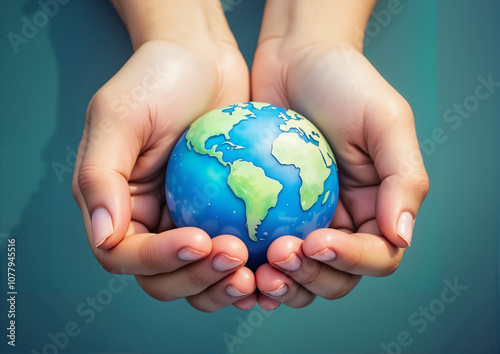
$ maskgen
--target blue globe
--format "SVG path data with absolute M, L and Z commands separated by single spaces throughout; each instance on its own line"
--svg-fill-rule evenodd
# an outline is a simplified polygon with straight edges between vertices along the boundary
M 255 270 L 259 265 L 267 262 L 266 252 L 269 246 L 276 238 L 287 234 L 303 238 L 316 229 L 328 227 L 333 217 L 338 199 L 338 179 L 336 162 L 332 151 L 324 137 L 310 121 L 292 110 L 287 110 L 265 103 L 249 102 L 221 107 L 205 114 L 192 123 L 176 144 L 169 159 L 166 174 L 166 201 L 176 227 L 199 227 L 213 237 L 223 234 L 235 235 L 243 240 L 249 251 L 248 267 Z

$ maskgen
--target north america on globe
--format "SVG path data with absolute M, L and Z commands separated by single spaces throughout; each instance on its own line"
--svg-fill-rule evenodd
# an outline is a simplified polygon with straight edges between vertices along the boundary
M 175 146 L 168 163 L 166 181 L 166 199 L 172 218 L 177 227 L 192 226 L 202 228 L 212 237 L 222 234 L 231 234 L 239 237 L 248 245 L 250 256 L 249 262 L 257 265 L 265 262 L 265 251 L 271 242 L 279 236 L 292 235 L 303 238 L 316 229 L 328 226 L 332 219 L 338 198 L 338 182 L 336 162 L 330 146 L 316 127 L 306 118 L 291 110 L 287 110 L 265 103 L 249 102 L 230 105 L 210 111 L 192 123 Z

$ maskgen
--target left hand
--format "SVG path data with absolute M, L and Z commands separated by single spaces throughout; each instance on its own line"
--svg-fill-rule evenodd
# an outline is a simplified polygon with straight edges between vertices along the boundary
M 293 42 L 280 38 L 269 38 L 259 44 L 252 69 L 252 100 L 269 103 L 294 110 L 308 118 L 317 126 L 329 142 L 337 160 L 340 186 L 338 206 L 330 228 L 317 230 L 302 240 L 295 237 L 281 237 L 272 244 L 267 252 L 269 264 L 262 265 L 256 272 L 256 280 L 259 291 L 259 306 L 269 311 L 283 303 L 291 307 L 303 307 L 311 303 L 317 295 L 327 299 L 334 299 L 346 296 L 358 283 L 362 275 L 385 276 L 394 272 L 400 264 L 405 248 L 410 244 L 415 217 L 428 191 L 429 183 L 418 145 L 412 111 L 405 99 L 386 81 L 360 52 L 348 46 L 320 43 L 296 48 Z

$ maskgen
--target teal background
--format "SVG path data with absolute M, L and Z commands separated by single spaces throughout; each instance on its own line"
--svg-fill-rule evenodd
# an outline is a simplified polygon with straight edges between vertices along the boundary
M 499 0 L 400 0 L 401 12 L 388 19 L 382 15 L 392 1 L 380 1 L 369 25 L 365 53 L 375 66 L 413 106 L 417 129 L 432 187 L 419 215 L 412 244 L 397 272 L 387 278 L 366 278 L 346 297 L 336 301 L 318 300 L 300 311 L 282 307 L 265 315 L 257 309 L 243 312 L 231 307 L 212 314 L 199 313 L 182 300 L 169 303 L 157 302 L 143 293 L 131 276 L 115 276 L 104 271 L 91 254 L 85 237 L 81 215 L 71 195 L 71 171 L 83 126 L 85 109 L 94 92 L 120 68 L 132 52 L 126 31 L 107 1 L 72 1 L 62 6 L 16 53 L 7 36 L 9 32 L 20 34 L 24 16 L 30 19 L 41 9 L 37 1 L 0 1 L 0 241 L 1 263 L 0 352 L 14 353 L 308 353 L 385 353 L 384 346 L 403 353 L 499 353 L 499 243 L 500 87 L 492 88 L 491 96 L 473 107 L 467 118 L 449 122 L 446 111 L 471 100 L 481 77 L 500 82 Z M 225 0 L 226 13 L 249 63 L 254 49 L 263 4 L 261 0 Z M 16 347 L 7 346 L 7 293 L 6 246 L 9 238 L 16 238 L 16 283 L 18 292 L 16 306 Z M 447 304 L 439 300 L 448 283 L 463 286 Z M 426 318 L 419 314 L 420 308 L 430 306 L 436 315 Z M 97 296 L 103 306 L 92 308 L 86 301 Z M 73 336 L 64 341 L 59 332 L 68 330 Z M 58 349 L 51 338 L 61 341 Z

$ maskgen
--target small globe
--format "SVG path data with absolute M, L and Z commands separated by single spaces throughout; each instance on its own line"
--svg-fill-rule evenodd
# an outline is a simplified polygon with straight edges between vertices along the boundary
M 338 179 L 336 162 L 332 151 L 324 137 L 310 121 L 292 110 L 287 110 L 265 103 L 249 102 L 221 107 L 205 114 L 192 123 L 176 144 L 169 159 L 166 174 L 166 199 L 173 221 L 177 227 L 191 226 L 201 228 L 213 237 L 223 234 L 235 235 L 245 242 L 249 252 L 248 267 L 254 270 L 260 265 L 267 262 L 267 248 L 277 238 L 286 234 L 304 238 L 312 231 L 329 225 L 333 217 L 338 199 Z

